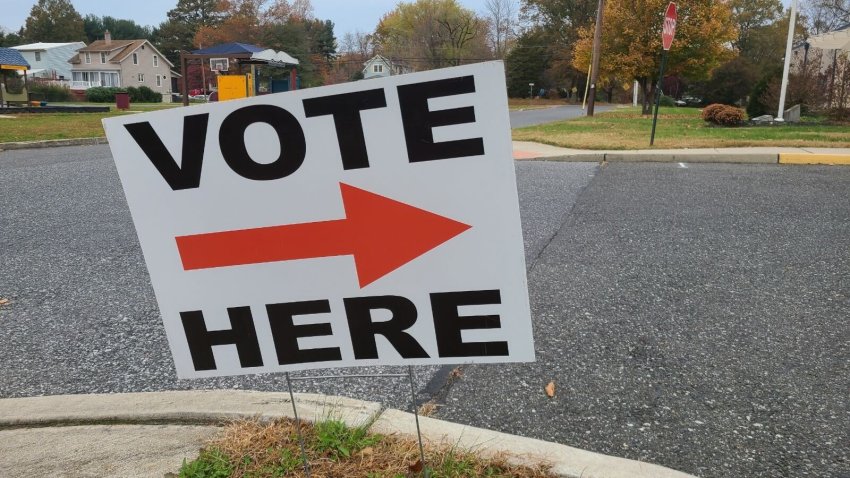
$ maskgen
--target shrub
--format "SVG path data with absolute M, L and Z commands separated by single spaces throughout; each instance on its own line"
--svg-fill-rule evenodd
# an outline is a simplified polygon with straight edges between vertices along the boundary
M 143 102 L 153 103 L 157 103 L 162 102 L 162 94 L 154 91 L 150 88 L 146 86 L 140 86 L 138 90 L 140 98 L 138 101 Z
M 745 117 L 745 113 L 742 109 L 732 106 L 720 104 L 712 104 L 703 109 L 702 114 L 703 120 L 721 126 L 736 126 L 742 124 Z
M 86 98 L 88 102 L 107 103 L 115 102 L 115 93 L 122 92 L 126 92 L 126 90 L 122 88 L 112 87 L 93 87 L 86 90 Z
M 723 106 L 725 107 L 716 114 L 714 123 L 723 126 L 737 126 L 743 124 L 745 117 L 745 113 L 742 109 L 732 106 Z
M 671 97 L 670 96 L 662 95 L 659 102 L 659 105 L 665 107 L 672 107 L 676 106 L 675 100 Z
M 705 107 L 702 111 L 702 116 L 701 114 L 703 120 L 709 122 L 715 122 L 715 118 L 718 112 L 723 109 L 726 105 L 715 103 L 716 104 L 711 104 Z
M 30 92 L 40 96 L 44 101 L 53 102 L 69 101 L 71 98 L 71 94 L 70 89 L 66 86 L 43 83 L 32 83 L 29 89 Z

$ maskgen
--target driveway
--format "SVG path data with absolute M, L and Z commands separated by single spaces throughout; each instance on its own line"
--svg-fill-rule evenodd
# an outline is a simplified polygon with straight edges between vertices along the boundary
M 576 118 L 584 116 L 585 112 L 580 105 L 568 105 L 564 106 L 548 107 L 536 109 L 522 110 L 510 111 L 510 122 L 512 128 L 517 128 Z M 594 108 L 596 112 L 604 112 L 615 108 L 614 106 L 604 105 L 598 105 Z

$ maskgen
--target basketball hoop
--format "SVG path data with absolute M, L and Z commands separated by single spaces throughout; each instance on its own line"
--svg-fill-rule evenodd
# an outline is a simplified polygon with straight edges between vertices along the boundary
M 229 70 L 229 58 L 210 58 L 210 69 L 215 72 L 220 73 L 225 72 Z

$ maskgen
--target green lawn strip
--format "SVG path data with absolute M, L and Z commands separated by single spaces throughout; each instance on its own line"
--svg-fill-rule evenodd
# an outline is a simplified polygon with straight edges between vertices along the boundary
M 125 112 L 116 109 L 114 105 L 90 103 L 52 103 L 56 105 L 104 106 L 110 106 L 110 113 L 33 113 L 5 114 L 15 117 L 11 118 L 0 118 L 0 143 L 11 142 L 103 137 L 104 133 L 101 122 L 103 118 L 128 114 L 134 114 L 141 111 L 156 111 L 178 106 L 180 104 L 131 104 L 131 111 Z
M 850 129 L 846 125 L 817 123 L 815 118 L 807 118 L 797 125 L 722 127 L 712 126 L 701 120 L 699 108 L 661 108 L 656 131 L 655 148 L 700 148 L 756 146 L 831 147 L 850 147 Z M 588 149 L 648 149 L 652 120 L 651 116 L 642 116 L 637 108 L 619 108 L 609 112 L 599 113 L 591 118 L 586 117 L 514 130 L 513 140 L 534 141 L 561 147 Z

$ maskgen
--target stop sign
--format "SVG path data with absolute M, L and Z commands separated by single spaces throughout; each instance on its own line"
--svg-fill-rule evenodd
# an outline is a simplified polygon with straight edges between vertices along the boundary
M 669 50 L 672 44 L 674 37 L 676 28 L 677 18 L 676 6 L 675 3 L 671 2 L 666 9 L 664 22 L 662 32 L 662 41 L 664 50 Z

